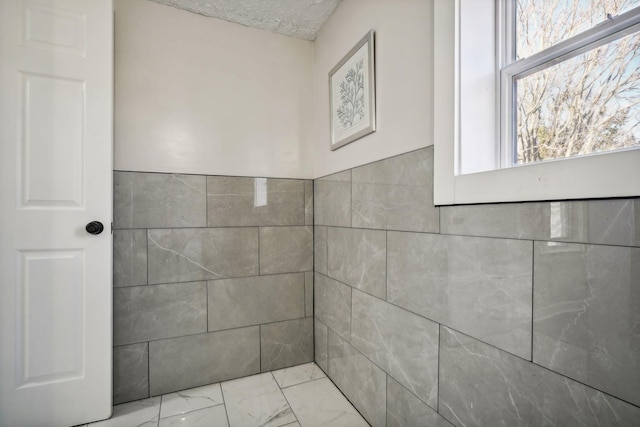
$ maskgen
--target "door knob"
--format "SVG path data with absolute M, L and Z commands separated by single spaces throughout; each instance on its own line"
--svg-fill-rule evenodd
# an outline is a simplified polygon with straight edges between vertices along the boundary
M 87 224 L 85 228 L 87 232 L 91 234 L 96 235 L 100 234 L 104 229 L 104 227 L 102 223 L 98 221 L 91 221 L 91 222 Z

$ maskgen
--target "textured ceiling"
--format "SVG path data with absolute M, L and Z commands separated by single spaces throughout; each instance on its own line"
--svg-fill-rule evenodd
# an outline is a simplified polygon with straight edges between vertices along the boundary
M 217 18 L 251 27 L 262 29 L 306 40 L 314 40 L 319 29 L 335 9 L 340 0 L 152 0 L 152 1 L 207 16 Z

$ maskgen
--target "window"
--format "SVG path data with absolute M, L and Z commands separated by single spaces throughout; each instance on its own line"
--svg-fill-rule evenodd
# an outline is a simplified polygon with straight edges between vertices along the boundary
M 640 14 L 633 6 L 639 6 L 640 0 L 517 0 L 500 4 L 505 8 L 506 34 L 504 38 L 506 63 L 501 69 L 501 93 L 504 93 L 501 118 L 504 123 L 503 148 L 505 159 L 503 166 L 517 165 L 640 146 L 640 35 L 638 25 Z
M 434 7 L 434 142 L 436 146 L 435 196 L 438 204 L 631 196 L 640 195 L 640 26 L 640 0 L 436 0 Z

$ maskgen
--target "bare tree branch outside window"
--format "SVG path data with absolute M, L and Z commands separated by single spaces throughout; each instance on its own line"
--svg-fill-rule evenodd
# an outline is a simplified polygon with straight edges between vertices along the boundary
M 521 164 L 631 147 L 640 146 L 640 33 L 633 33 L 516 81 L 516 112 L 517 120 L 516 163 Z M 517 57 L 522 58 L 553 45 L 593 26 L 600 22 L 640 5 L 640 0 L 517 0 L 516 9 L 517 43 Z

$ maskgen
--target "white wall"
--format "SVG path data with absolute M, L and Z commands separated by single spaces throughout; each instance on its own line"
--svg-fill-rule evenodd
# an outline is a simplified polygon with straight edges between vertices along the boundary
M 116 0 L 115 33 L 115 169 L 122 170 L 307 178 L 313 178 L 311 146 L 308 140 L 312 109 L 313 43 L 197 15 L 144 0 Z
M 432 0 L 343 0 L 329 20 L 323 27 L 315 42 L 313 87 L 314 91 L 313 110 L 313 132 L 311 136 L 313 147 L 315 178 L 432 144 L 433 89 L 432 16 L 433 6 Z M 377 131 L 335 151 L 330 152 L 328 73 L 340 60 L 370 29 L 376 30 Z

